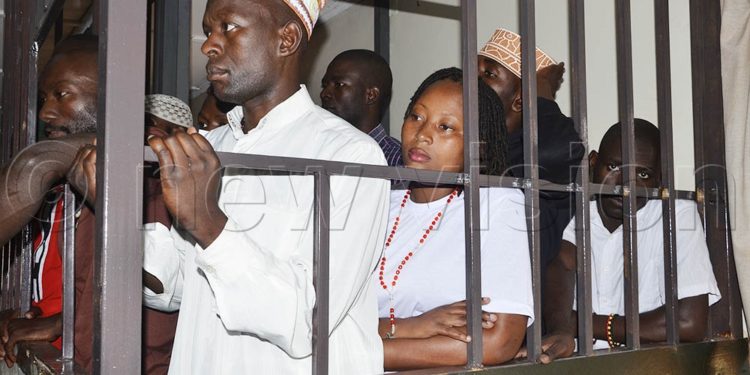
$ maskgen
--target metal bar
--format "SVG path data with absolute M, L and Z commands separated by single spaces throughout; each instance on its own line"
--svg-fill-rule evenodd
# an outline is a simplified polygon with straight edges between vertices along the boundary
M 409 181 L 418 181 L 426 183 L 462 184 L 469 178 L 467 174 L 370 165 L 345 163 L 324 160 L 253 155 L 224 152 L 216 152 L 223 167 L 229 166 L 286 175 L 291 174 L 308 174 L 309 165 L 323 166 L 329 174 L 333 175 L 395 179 Z M 479 175 L 478 182 L 480 187 L 503 187 L 525 189 L 531 186 L 531 180 L 527 178 L 519 178 L 500 176 Z M 556 184 L 543 180 L 539 180 L 539 191 L 578 192 L 583 190 L 582 186 L 575 184 Z M 625 190 L 621 185 L 589 184 L 588 189 L 604 195 L 623 195 Z M 634 191 L 636 196 L 652 199 L 660 199 L 661 195 L 660 189 L 655 188 L 651 189 L 637 187 Z M 675 190 L 676 199 L 696 200 L 696 193 L 692 191 Z M 145 162 L 159 162 L 151 149 L 147 147 L 143 150 Z
M 101 291 L 94 300 L 95 315 L 94 324 L 93 363 L 94 372 L 105 374 L 133 374 L 141 372 L 141 321 L 143 238 L 139 228 L 142 221 L 142 184 L 137 183 L 140 179 L 144 130 L 143 126 L 133 126 L 143 123 L 145 83 L 143 78 L 145 74 L 146 0 L 117 1 L 113 0 L 99 0 L 99 84 L 97 144 L 97 180 L 95 280 Z
M 700 209 L 704 212 L 703 217 L 707 243 L 715 276 L 721 293 L 722 299 L 711 307 L 709 332 L 710 337 L 730 335 L 734 337 L 742 337 L 742 302 L 740 296 L 728 217 L 723 98 L 721 75 L 720 46 L 721 10 L 718 3 L 706 1 L 690 0 L 690 9 L 692 84 L 696 188 L 704 193 L 702 199 L 698 199 Z
M 317 169 L 314 175 L 314 192 L 315 196 L 314 211 L 314 226 L 313 232 L 314 236 L 313 261 L 313 280 L 316 296 L 316 301 L 313 311 L 312 364 L 312 374 L 317 375 L 327 374 L 329 366 L 329 310 L 330 290 L 329 286 L 330 276 L 330 227 L 330 175 L 323 169 Z
M 0 253 L 0 271 L 4 273 L 0 277 L 0 290 L 2 290 L 2 295 L 0 295 L 0 299 L 2 300 L 2 306 L 3 310 L 8 309 L 8 302 L 11 298 L 8 280 L 9 279 L 8 272 L 6 272 L 7 263 L 10 263 L 5 259 L 9 260 L 12 253 L 11 248 L 12 245 L 10 243 L 3 247 Z
M 36 142 L 37 136 L 37 99 L 38 73 L 39 42 L 32 42 L 28 58 L 28 69 L 26 95 L 27 99 L 25 125 L 26 123 L 26 146 Z
M 189 65 L 190 59 L 190 20 L 191 0 L 163 0 L 156 3 L 154 50 L 155 55 L 154 68 L 154 92 L 174 96 L 189 103 L 190 77 Z
M 465 267 L 467 310 L 467 332 L 473 339 L 467 346 L 467 368 L 472 369 L 482 368 L 483 356 L 481 292 L 481 253 L 479 203 L 479 185 L 471 182 L 478 180 L 480 167 L 479 152 L 479 137 L 478 126 L 479 118 L 478 95 L 477 32 L 477 7 L 476 0 L 464 0 L 461 5 L 461 24 L 463 83 L 464 153 L 464 171 L 469 177 L 464 179 L 463 188 L 465 207 Z
M 577 180 L 581 190 L 576 193 L 576 227 L 577 261 L 576 294 L 576 301 L 578 317 L 578 355 L 590 355 L 593 351 L 593 315 L 591 295 L 592 289 L 590 228 L 590 200 L 589 169 L 588 158 L 583 158 L 580 165 Z M 570 24 L 569 29 L 571 65 L 572 106 L 573 118 L 585 149 L 588 150 L 587 98 L 586 87 L 585 19 L 584 0 L 569 0 L 569 14 Z
M 616 7 L 617 70 L 618 82 L 618 105 L 619 119 L 622 126 L 622 168 L 623 184 L 626 189 L 623 198 L 623 241 L 624 263 L 625 312 L 626 326 L 626 344 L 631 349 L 640 349 L 639 319 L 638 276 L 637 249 L 637 224 L 636 215 L 637 209 L 636 196 L 632 193 L 635 189 L 635 137 L 633 119 L 633 86 L 632 63 L 631 23 L 630 0 L 616 0 Z
M 30 228 L 26 227 L 22 232 L 23 242 L 21 246 L 23 247 L 18 259 L 21 261 L 20 270 L 20 276 L 19 280 L 20 284 L 20 302 L 19 306 L 22 311 L 28 311 L 31 303 L 31 275 L 33 251 L 33 243 L 32 234 Z
M 534 361 L 541 353 L 541 284 L 539 194 L 537 105 L 536 49 L 535 24 L 535 0 L 520 1 L 520 23 L 522 71 L 521 75 L 522 89 L 525 177 L 530 180 L 530 186 L 524 190 L 527 219 L 527 226 L 532 272 L 534 307 L 535 322 L 528 328 L 526 342 L 529 358 Z
M 62 15 L 62 13 L 64 6 L 65 0 L 48 0 L 40 3 L 36 9 L 36 13 L 34 17 L 36 21 L 34 25 L 33 36 L 33 41 L 43 44 L 51 29 L 58 21 Z
M 672 118 L 671 77 L 670 46 L 669 21 L 669 0 L 654 0 L 655 21 L 657 88 L 658 123 L 660 131 L 661 149 L 661 183 L 664 190 L 662 209 L 664 261 L 666 334 L 667 342 L 672 345 L 679 345 L 677 278 L 676 237 L 675 197 L 670 194 L 675 189 Z
M 63 208 L 64 209 L 63 236 L 64 240 L 63 257 L 63 306 L 62 359 L 65 360 L 73 360 L 74 356 L 74 339 L 75 329 L 74 325 L 75 307 L 75 216 L 76 210 L 75 201 L 75 197 L 69 185 L 65 185 Z
M 374 51 L 390 63 L 390 0 L 375 0 L 374 7 Z M 390 133 L 390 112 L 387 108 L 381 120 L 381 123 L 389 135 Z

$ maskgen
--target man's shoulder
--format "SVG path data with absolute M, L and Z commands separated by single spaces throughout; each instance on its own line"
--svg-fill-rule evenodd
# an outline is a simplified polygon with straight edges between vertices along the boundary
M 343 150 L 362 150 L 361 154 L 371 153 L 373 157 L 367 157 L 365 162 L 372 164 L 385 164 L 385 160 L 383 156 L 378 143 L 368 135 L 360 131 L 346 121 L 322 108 L 318 106 L 314 106 L 308 113 L 309 121 L 307 130 L 314 133 L 309 136 L 326 147 Z

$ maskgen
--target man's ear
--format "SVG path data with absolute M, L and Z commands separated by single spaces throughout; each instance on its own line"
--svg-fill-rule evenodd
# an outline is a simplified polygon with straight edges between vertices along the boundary
M 375 104 L 379 99 L 380 95 L 380 91 L 378 87 L 371 87 L 366 90 L 366 103 L 369 105 Z
M 279 31 L 281 44 L 280 42 L 279 52 L 281 56 L 289 56 L 295 54 L 299 49 L 305 33 L 303 33 L 301 27 L 297 22 L 290 20 Z
M 523 111 L 522 97 L 522 93 L 519 89 L 519 91 L 517 91 L 512 101 L 510 106 L 511 111 L 515 112 L 520 113 Z

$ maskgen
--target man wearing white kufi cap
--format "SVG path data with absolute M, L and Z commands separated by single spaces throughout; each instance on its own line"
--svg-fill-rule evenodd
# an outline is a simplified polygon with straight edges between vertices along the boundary
M 386 165 L 378 143 L 346 122 L 315 105 L 300 80 L 301 57 L 325 1 L 321 0 L 208 0 L 202 23 L 207 38 L 201 49 L 208 58 L 207 77 L 218 100 L 240 104 L 227 114 L 229 124 L 207 133 L 205 138 L 192 131 L 149 140 L 159 158 L 165 203 L 178 225 L 151 231 L 145 246 L 145 267 L 162 282 L 161 288 L 143 290 L 148 306 L 180 312 L 170 374 L 278 373 L 283 374 L 309 374 L 311 370 L 312 311 L 317 301 L 312 282 L 313 227 L 310 220 L 314 197 L 312 178 L 301 176 L 249 176 L 231 167 L 218 174 L 219 162 L 214 151 L 329 160 L 354 163 Z M 383 372 L 382 342 L 377 334 L 377 303 L 369 280 L 382 248 L 387 216 L 389 183 L 385 180 L 331 177 L 330 266 L 330 325 L 329 372 L 336 374 L 362 374 Z

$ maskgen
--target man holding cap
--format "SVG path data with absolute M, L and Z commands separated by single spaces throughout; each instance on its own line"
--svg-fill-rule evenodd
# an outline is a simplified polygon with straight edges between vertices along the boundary
M 313 285 L 313 179 L 309 176 L 248 175 L 231 166 L 222 170 L 215 151 L 328 160 L 355 163 L 386 165 L 384 156 L 376 142 L 341 119 L 315 105 L 300 80 L 301 57 L 325 0 L 208 0 L 202 23 L 207 38 L 201 49 L 208 58 L 207 77 L 218 100 L 241 104 L 227 114 L 229 124 L 207 133 L 206 138 L 191 131 L 148 141 L 158 157 L 165 204 L 176 223 L 170 230 L 154 234 L 157 246 L 146 246 L 145 267 L 161 281 L 161 291 L 143 290 L 147 305 L 180 312 L 170 374 L 266 373 L 305 374 L 311 372 L 312 314 L 317 298 Z M 389 185 L 386 180 L 336 176 L 331 178 L 329 348 L 329 372 L 343 374 L 383 372 L 382 343 L 377 334 L 377 303 L 369 280 L 382 250 L 387 217 Z
M 548 55 L 537 47 L 536 51 L 538 130 L 538 154 L 539 178 L 558 184 L 568 184 L 576 180 L 577 168 L 584 154 L 585 150 L 571 118 L 564 115 L 555 101 L 555 94 L 560 87 L 564 70 L 563 62 L 558 64 Z M 505 109 L 508 134 L 508 155 L 511 165 L 510 169 L 515 177 L 524 177 L 523 115 L 521 73 L 521 36 L 503 28 L 498 28 L 479 52 L 478 61 L 479 76 L 498 94 Z M 541 222 L 541 252 L 542 274 L 544 279 L 544 268 L 559 252 L 563 231 L 576 211 L 572 194 L 561 192 L 542 192 L 540 196 Z

